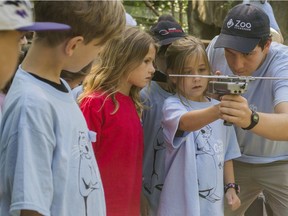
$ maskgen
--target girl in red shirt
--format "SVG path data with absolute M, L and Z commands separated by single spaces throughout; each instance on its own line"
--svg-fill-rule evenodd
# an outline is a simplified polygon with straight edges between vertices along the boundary
M 81 109 L 86 119 L 89 129 L 97 132 L 97 140 L 93 145 L 94 151 L 98 164 L 104 188 L 107 211 L 108 216 L 140 216 L 140 198 L 142 179 L 143 136 L 140 115 L 142 107 L 139 98 L 139 90 L 149 83 L 155 70 L 153 66 L 156 50 L 154 42 L 150 35 L 139 29 L 134 27 L 127 27 L 125 31 L 121 37 L 112 41 L 105 47 L 100 55 L 100 61 L 84 81 L 84 91 L 80 96 L 79 100 Z

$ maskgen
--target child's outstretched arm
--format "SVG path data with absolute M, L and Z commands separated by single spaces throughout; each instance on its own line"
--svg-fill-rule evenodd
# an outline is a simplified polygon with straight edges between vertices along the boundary
M 145 193 L 141 192 L 141 201 L 140 206 L 141 216 L 149 216 L 150 209 L 150 205 L 148 200 L 144 194 Z
M 179 123 L 178 130 L 185 131 L 195 131 L 200 129 L 206 125 L 218 119 L 219 119 L 219 106 L 218 104 L 204 109 L 190 111 L 181 116 Z
M 29 210 L 21 210 L 20 216 L 42 216 L 42 215 L 35 211 Z
M 230 207 L 232 211 L 233 211 L 240 207 L 241 203 L 241 202 L 238 196 L 236 194 L 240 192 L 240 188 L 239 186 L 235 184 L 234 174 L 233 165 L 233 161 L 231 160 L 224 162 L 224 180 L 225 184 L 224 188 L 225 196 L 227 200 L 227 203 Z

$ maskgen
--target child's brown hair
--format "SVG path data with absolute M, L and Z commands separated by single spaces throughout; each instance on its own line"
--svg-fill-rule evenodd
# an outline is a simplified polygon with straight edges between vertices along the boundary
M 124 6 L 120 0 L 103 0 L 99 1 L 95 0 L 91 1 L 84 0 L 70 1 L 51 1 L 43 0 L 41 1 L 35 1 L 34 5 L 35 11 L 35 20 L 43 22 L 58 22 L 67 24 L 71 26 L 71 30 L 67 31 L 45 31 L 36 33 L 36 40 L 44 40 L 50 46 L 57 46 L 67 39 L 77 36 L 84 36 L 84 43 L 87 44 L 95 38 L 99 38 L 101 39 L 100 43 L 104 43 L 111 38 L 120 35 L 126 23 Z
M 209 72 L 209 74 L 211 70 L 210 65 L 205 49 L 203 42 L 199 39 L 195 37 L 191 36 L 187 36 L 185 37 L 177 40 L 172 43 L 168 48 L 165 53 L 166 60 L 167 66 L 167 70 L 175 74 L 181 75 L 185 75 L 185 73 L 184 69 L 187 59 L 193 57 L 194 63 L 195 61 L 196 65 L 200 58 L 203 58 L 204 61 L 207 66 Z M 168 79 L 169 86 L 169 90 L 174 93 L 179 93 L 179 91 L 178 86 L 182 84 L 183 78 L 181 77 L 177 77 L 173 80 L 176 82 L 171 83 L 171 79 L 172 78 Z

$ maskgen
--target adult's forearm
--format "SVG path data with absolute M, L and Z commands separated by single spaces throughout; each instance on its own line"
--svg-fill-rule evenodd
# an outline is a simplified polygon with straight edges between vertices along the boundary
M 262 136 L 268 139 L 273 140 L 284 141 L 288 141 L 288 131 L 287 133 L 288 125 L 288 114 L 286 113 L 274 113 L 276 114 L 260 113 L 258 111 L 259 117 L 259 121 L 258 123 L 251 131 L 260 136 Z

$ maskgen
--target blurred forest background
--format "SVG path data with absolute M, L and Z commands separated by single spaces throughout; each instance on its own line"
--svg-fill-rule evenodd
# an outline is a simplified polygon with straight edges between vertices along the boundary
M 229 0 L 225 1 L 207 0 L 162 0 L 156 1 L 142 0 L 140 1 L 124 0 L 124 5 L 127 12 L 136 20 L 138 25 L 147 30 L 155 23 L 160 15 L 165 14 L 172 14 L 182 26 L 185 32 L 205 40 L 211 40 L 215 35 L 219 34 L 224 19 L 229 9 L 243 1 Z M 284 40 L 284 44 L 288 45 L 288 1 L 269 0 L 274 12 L 275 17 L 281 30 Z

